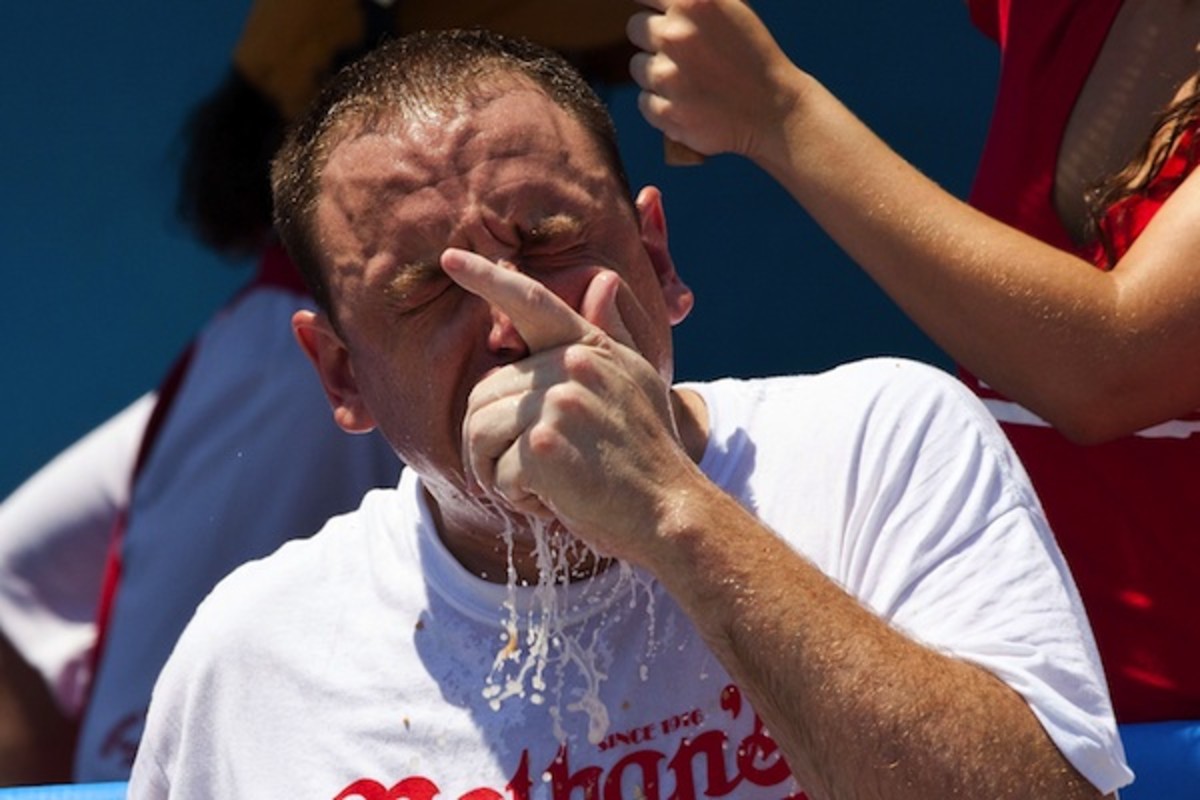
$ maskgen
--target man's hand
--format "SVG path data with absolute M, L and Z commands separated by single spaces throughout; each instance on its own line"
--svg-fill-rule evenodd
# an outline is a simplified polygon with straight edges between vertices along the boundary
M 599 552 L 640 562 L 638 548 L 669 498 L 675 479 L 699 475 L 680 443 L 671 408 L 670 390 L 654 367 L 638 351 L 618 306 L 636 302 L 628 286 L 611 270 L 597 273 L 586 289 L 578 312 L 536 280 L 464 250 L 448 249 L 441 264 L 451 279 L 506 313 L 529 348 L 531 356 L 487 375 L 472 391 L 463 423 L 463 460 L 469 485 L 524 513 L 554 517 Z

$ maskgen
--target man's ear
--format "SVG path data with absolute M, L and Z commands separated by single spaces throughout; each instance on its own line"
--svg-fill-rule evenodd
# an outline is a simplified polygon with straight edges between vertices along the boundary
M 333 411 L 334 420 L 344 430 L 351 433 L 365 433 L 374 429 L 375 421 L 363 399 L 355 376 L 348 349 L 324 313 L 301 309 L 292 316 L 292 329 L 297 342 L 315 367 Z
M 640 191 L 636 200 L 636 208 L 638 213 L 642 244 L 648 254 L 661 287 L 670 323 L 674 325 L 682 321 L 690 312 L 694 304 L 694 295 L 688 286 L 683 283 L 676 270 L 668 248 L 667 227 L 660 189 L 648 185 Z

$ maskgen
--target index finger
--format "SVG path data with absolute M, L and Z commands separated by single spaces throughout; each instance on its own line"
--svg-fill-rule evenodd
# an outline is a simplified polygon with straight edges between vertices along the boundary
M 539 282 L 515 270 L 505 269 L 476 253 L 456 248 L 449 248 L 441 255 L 441 266 L 451 279 L 468 291 L 495 305 L 509 317 L 532 353 L 579 341 L 594 330 L 593 326 L 560 298 Z

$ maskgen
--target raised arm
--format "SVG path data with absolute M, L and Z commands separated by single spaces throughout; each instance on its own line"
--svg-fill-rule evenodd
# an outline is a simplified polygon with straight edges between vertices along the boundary
M 1077 440 L 1103 442 L 1200 407 L 1200 371 L 1188 368 L 1200 343 L 1200 182 L 1194 175 L 1183 183 L 1112 272 L 1100 272 L 1082 259 L 1048 246 L 978 212 L 935 185 L 885 145 L 812 76 L 791 63 L 750 8 L 736 0 L 640 0 L 649 10 L 630 19 L 629 36 L 644 52 L 634 57 L 630 72 L 644 90 L 639 102 L 646 119 L 671 137 L 705 154 L 731 152 L 746 156 L 773 176 L 926 333 L 955 359 Z

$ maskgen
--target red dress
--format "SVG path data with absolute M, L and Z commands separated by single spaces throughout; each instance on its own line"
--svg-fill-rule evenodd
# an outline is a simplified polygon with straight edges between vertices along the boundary
M 1200 718 L 1200 486 L 1200 414 L 1194 413 L 1103 445 L 1078 447 L 1025 410 L 964 372 L 964 377 L 1001 421 L 1030 474 L 1085 601 L 1105 667 L 1118 720 L 1125 723 Z M 1077 249 L 1053 208 L 1055 164 L 1069 115 L 1121 5 L 1120 0 L 971 0 L 971 12 L 976 23 L 1000 42 L 1002 53 L 1001 76 L 994 117 L 971 196 L 972 205 L 1061 249 L 1075 252 L 1104 268 L 1100 248 Z M 1192 168 L 1190 130 L 1152 186 L 1112 208 L 1105 221 L 1119 253 L 1124 252 Z

